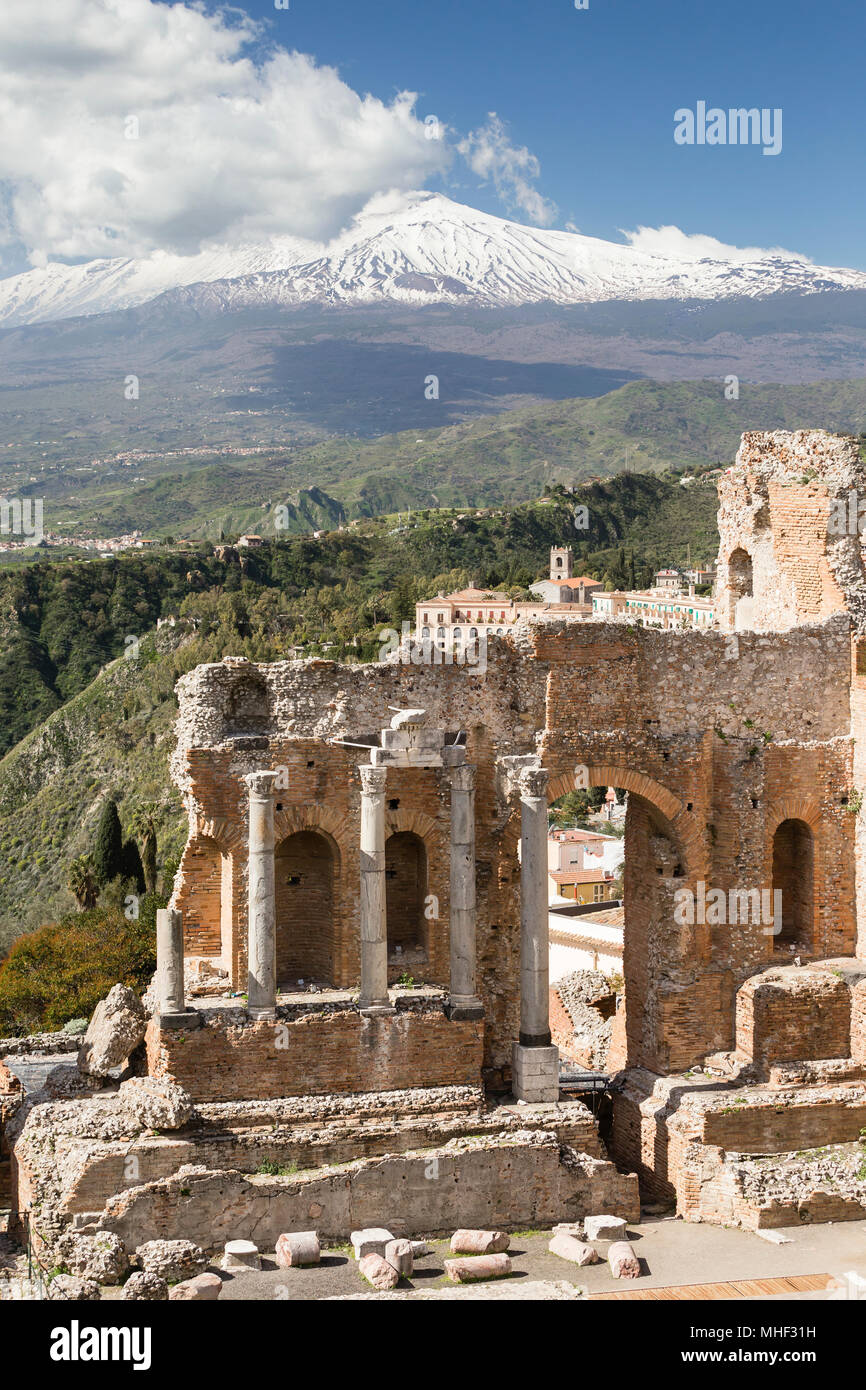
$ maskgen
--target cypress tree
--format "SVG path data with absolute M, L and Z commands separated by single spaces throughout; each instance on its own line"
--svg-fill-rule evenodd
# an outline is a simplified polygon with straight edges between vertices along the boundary
M 122 849 L 122 864 L 121 873 L 124 878 L 134 880 L 135 890 L 139 895 L 145 892 L 146 885 L 142 862 L 137 844 L 134 839 L 130 838 L 124 842 Z
M 108 800 L 103 809 L 98 827 L 93 856 L 93 865 L 94 875 L 98 884 L 103 886 L 123 871 L 123 843 L 122 830 L 117 806 L 114 800 Z

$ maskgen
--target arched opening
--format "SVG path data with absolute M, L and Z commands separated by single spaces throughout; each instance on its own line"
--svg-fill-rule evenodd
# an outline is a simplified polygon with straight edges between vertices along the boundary
M 687 883 L 688 866 L 674 823 L 682 808 L 675 796 L 645 775 L 623 767 L 579 768 L 574 781 L 564 775 L 551 780 L 553 811 L 548 839 L 551 1006 L 551 1027 L 564 1060 L 610 1074 L 629 1064 L 664 1073 L 677 1067 L 682 1056 L 688 1066 L 700 1041 L 671 1032 L 662 1002 L 665 978 L 689 959 L 694 946 L 685 933 L 670 934 L 678 894 Z M 598 1031 L 597 1005 L 609 1006 L 609 994 L 617 995 L 616 1015 L 606 1020 L 606 1039 Z M 574 1028 L 571 1050 L 562 1046 L 562 1031 L 555 1026 L 556 1015 L 567 1030 Z
M 811 952 L 814 945 L 814 842 L 811 829 L 805 821 L 791 818 L 781 822 L 774 835 L 772 877 L 773 891 L 781 893 L 781 929 L 774 937 L 774 950 L 789 953 L 796 951 Z
M 336 847 L 328 836 L 314 829 L 291 834 L 277 846 L 275 854 L 276 922 L 276 965 L 278 986 L 295 989 L 299 981 L 331 984 L 334 976 L 334 900 L 337 859 Z
M 423 840 L 414 832 L 398 831 L 388 837 L 385 847 L 387 930 L 389 964 L 396 967 L 426 958 L 426 922 L 424 911 L 427 888 L 427 856 Z
M 730 620 L 733 627 L 743 629 L 750 625 L 752 614 L 753 582 L 753 565 L 751 556 L 741 547 L 734 550 L 728 559 L 728 578 L 729 586 Z

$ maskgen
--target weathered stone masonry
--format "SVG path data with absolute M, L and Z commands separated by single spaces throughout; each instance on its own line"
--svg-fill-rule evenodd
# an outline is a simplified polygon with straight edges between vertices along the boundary
M 489 643 L 486 669 L 391 662 L 357 667 L 316 660 L 257 665 L 239 658 L 199 667 L 179 681 L 178 739 L 171 770 L 189 811 L 189 837 L 171 900 L 183 923 L 183 951 L 220 964 L 239 998 L 191 1005 L 178 993 L 179 939 L 170 913 L 162 920 L 159 1001 L 146 1038 L 150 1073 L 179 1080 L 200 1108 L 235 1107 L 234 1127 L 217 1141 L 247 1175 L 255 1168 L 237 1128 L 249 1107 L 334 1106 L 357 1097 L 361 1116 L 379 1096 L 388 1113 L 374 1135 L 366 1118 L 319 1132 L 310 1151 L 362 1157 L 447 1141 L 456 1166 L 481 1162 L 459 1146 L 496 1123 L 486 1105 L 512 1092 L 548 1134 L 537 1142 L 509 1137 L 489 1208 L 507 1226 L 508 1184 L 537 1164 L 548 1194 L 538 1205 L 513 1197 L 514 1221 L 607 1194 L 625 1209 L 634 1199 L 629 1172 L 688 1219 L 764 1225 L 862 1215 L 866 1202 L 855 1150 L 866 1110 L 866 835 L 861 793 L 866 787 L 866 582 L 858 534 L 838 533 L 840 504 L 866 485 L 856 441 L 804 432 L 745 435 L 736 464 L 720 479 L 720 631 L 665 632 L 614 624 L 547 625 Z M 558 1103 L 558 1049 L 552 1044 L 546 964 L 545 804 L 585 784 L 626 788 L 625 1007 L 612 1021 L 612 1150 L 622 1187 L 598 1156 L 590 1173 L 572 1153 L 576 1107 Z M 147 1221 L 180 1235 L 190 1181 L 203 1196 L 197 1222 L 272 1200 L 294 1220 L 314 1196 L 325 1227 L 342 1232 L 355 1186 L 365 1220 L 398 1170 L 374 1165 L 347 1178 L 302 1177 L 279 1189 L 219 1168 L 216 1138 L 204 1129 L 149 1148 L 145 1186 L 112 1198 L 111 1228 L 136 1230 Z M 684 889 L 700 902 L 711 889 L 728 904 L 781 897 L 778 917 L 679 911 Z M 453 1213 L 419 1182 L 406 1230 L 455 1224 Z M 478 1117 L 452 1115 L 452 1088 L 482 1097 Z M 33 1168 L 22 1143 L 21 1192 L 51 1181 Z M 203 1157 L 212 1170 L 203 1177 L 171 1174 Z M 840 1147 L 832 1162 L 810 1151 L 823 1143 Z M 430 1113 L 412 1120 L 412 1094 Z M 31 1149 L 42 1152 L 34 1120 Z

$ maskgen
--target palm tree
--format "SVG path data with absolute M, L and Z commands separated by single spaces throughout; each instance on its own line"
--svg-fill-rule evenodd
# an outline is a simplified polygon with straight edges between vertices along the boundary
M 83 855 L 72 861 L 69 867 L 67 877 L 67 886 L 75 898 L 79 911 L 89 910 L 95 907 L 99 896 L 99 892 L 94 873 L 92 856 L 88 855 Z
M 156 857 L 157 845 L 157 832 L 156 819 L 159 809 L 153 804 L 147 804 L 139 808 L 134 814 L 132 821 L 132 832 L 140 843 L 140 853 L 146 893 L 152 893 L 156 891 L 157 871 Z

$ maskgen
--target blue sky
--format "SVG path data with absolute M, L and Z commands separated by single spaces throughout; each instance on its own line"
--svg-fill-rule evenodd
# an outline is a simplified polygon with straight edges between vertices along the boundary
M 2 0 L 0 7 L 0 276 L 59 261 L 178 254 L 286 235 L 321 244 L 335 235 L 379 192 L 427 186 L 487 211 L 619 241 L 621 229 L 673 227 L 738 247 L 786 248 L 824 263 L 866 269 L 861 146 L 866 119 L 862 55 L 866 33 L 863 0 L 835 0 L 821 6 L 801 0 L 591 0 L 583 11 L 570 0 L 374 0 L 293 0 L 287 11 L 266 0 L 231 6 L 151 0 L 51 0 L 50 23 L 34 0 Z M 752 145 L 679 145 L 674 141 L 675 111 L 704 102 L 710 107 L 782 110 L 782 149 L 773 157 Z M 437 116 L 448 132 L 439 145 L 425 138 L 424 117 Z M 648 249 L 677 250 L 675 231 Z M 413 111 L 400 93 L 418 93 Z
M 541 163 L 540 191 L 559 206 L 558 226 L 570 221 L 587 234 L 616 239 L 618 227 L 671 224 L 740 245 L 785 246 L 821 262 L 865 268 L 863 146 L 866 129 L 863 58 L 866 16 L 862 0 L 836 0 L 821 5 L 803 0 L 730 0 L 717 4 L 687 0 L 591 0 L 588 11 L 575 11 L 571 0 L 437 0 L 380 0 L 367 5 L 339 0 L 291 0 L 290 11 L 277 11 L 265 0 L 251 0 L 247 11 L 266 22 L 275 41 L 337 66 L 348 85 L 387 99 L 400 87 L 419 92 L 418 113 L 433 113 L 463 133 L 478 126 L 492 110 L 508 123 L 512 142 L 529 147 Z M 673 112 L 703 99 L 710 105 L 783 108 L 783 153 L 769 158 L 753 147 L 677 147 L 673 141 Z M 447 186 L 456 198 L 496 213 L 504 211 L 494 194 L 461 168 L 454 168 Z

